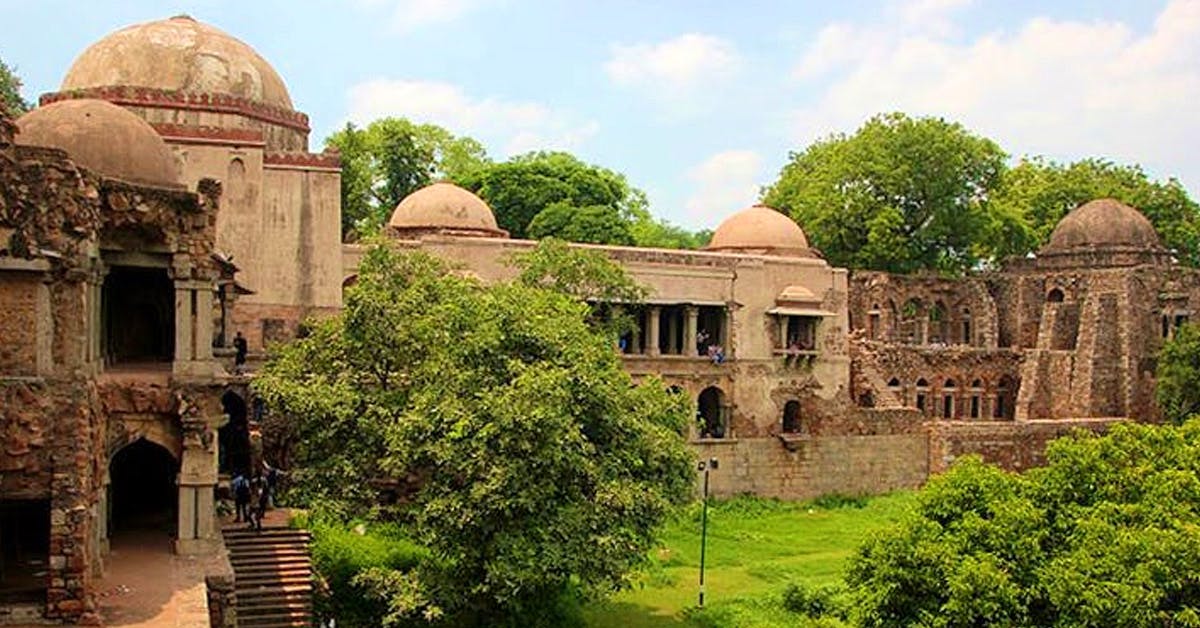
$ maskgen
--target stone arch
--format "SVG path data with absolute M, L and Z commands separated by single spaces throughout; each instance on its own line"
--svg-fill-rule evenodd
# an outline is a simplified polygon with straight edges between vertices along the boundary
M 221 397 L 222 409 L 228 420 L 218 431 L 219 447 L 218 468 L 221 473 L 235 474 L 240 473 L 245 474 L 251 472 L 251 449 L 249 431 L 249 408 L 244 398 L 232 389 L 227 389 Z
M 955 418 L 957 409 L 956 397 L 957 389 L 956 381 L 952 378 L 947 378 L 943 384 L 942 397 L 942 401 L 940 410 L 942 418 L 949 419 Z
M 123 419 L 113 422 L 110 428 L 110 436 L 107 454 L 110 464 L 112 459 L 120 450 L 137 441 L 143 439 L 163 448 L 177 461 L 181 460 L 183 448 L 182 441 L 182 436 L 173 424 L 173 418 L 164 416 L 153 420 L 133 420 Z
M 983 380 L 977 378 L 971 381 L 969 392 L 969 405 L 967 412 L 970 419 L 980 419 L 983 415 L 983 396 L 986 385 Z
M 939 299 L 934 301 L 928 310 L 928 342 L 932 343 L 947 344 L 949 341 L 949 312 L 945 304 L 942 300 Z
M 959 343 L 970 346 L 974 344 L 973 339 L 973 324 L 970 307 L 963 307 L 960 312 L 959 325 Z
M 176 511 L 178 506 L 177 477 L 180 468 L 178 456 L 162 445 L 143 436 L 120 448 L 112 457 L 108 466 L 109 485 L 107 519 L 109 535 L 135 531 L 139 534 L 151 531 L 171 536 L 175 534 Z
M 1052 303 L 1060 303 L 1064 302 L 1065 296 L 1064 291 L 1056 286 L 1047 292 L 1046 297 L 1046 301 Z
M 912 297 L 905 301 L 900 312 L 900 330 L 901 340 L 906 343 L 920 345 L 926 343 L 926 309 L 922 300 L 918 297 Z
M 701 438 L 725 438 L 727 431 L 727 405 L 725 392 L 716 386 L 709 386 L 700 392 L 697 398 L 697 417 L 701 432 Z
M 923 412 L 927 412 L 928 408 L 928 404 L 929 386 L 928 381 L 924 378 L 919 378 L 916 382 L 915 408 Z
M 1015 414 L 1015 404 L 1017 396 L 1017 387 L 1018 385 L 1014 379 L 1008 375 L 1004 375 L 998 381 L 996 391 L 995 403 L 993 409 L 993 418 L 1003 420 L 1012 420 Z

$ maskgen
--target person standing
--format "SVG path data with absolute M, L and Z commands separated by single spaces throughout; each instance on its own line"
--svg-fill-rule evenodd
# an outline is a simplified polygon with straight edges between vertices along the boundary
M 247 360 L 248 348 L 248 343 L 240 331 L 238 331 L 233 341 L 233 345 L 235 349 L 235 373 L 241 373 Z
M 237 473 L 233 479 L 231 485 L 235 499 L 235 522 L 250 522 L 251 487 L 249 482 L 243 474 Z

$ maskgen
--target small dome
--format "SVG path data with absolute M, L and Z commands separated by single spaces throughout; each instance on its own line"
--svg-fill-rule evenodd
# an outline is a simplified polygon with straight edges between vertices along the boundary
M 454 184 L 439 182 L 425 187 L 410 194 L 397 205 L 387 225 L 397 232 L 445 232 L 470 235 L 507 236 L 505 232 L 498 227 L 492 210 L 484 201 L 474 194 Z
M 757 204 L 734 214 L 722 222 L 715 231 L 706 249 L 716 251 L 740 251 L 789 256 L 810 256 L 809 244 L 803 231 L 795 221 L 774 209 L 764 205 Z
M 1159 238 L 1151 222 L 1139 211 L 1114 199 L 1106 198 L 1091 201 L 1073 210 L 1058 223 L 1051 235 L 1049 242 L 1042 251 L 1049 252 L 1062 252 L 1080 249 L 1099 249 L 1115 247 L 1129 247 L 1145 249 L 1156 249 L 1161 247 Z
M 220 30 L 184 14 L 167 19 L 133 25 L 112 33 L 92 45 L 76 58 L 61 84 L 61 91 L 112 86 L 140 87 L 199 94 L 227 94 L 291 110 L 292 103 L 284 82 L 271 66 L 250 46 Z
M 102 175 L 137 183 L 168 187 L 181 187 L 177 163 L 171 150 L 149 124 L 131 112 L 105 101 L 92 99 L 76 99 L 49 104 L 30 111 L 17 120 L 18 131 L 17 144 L 63 149 L 79 165 Z

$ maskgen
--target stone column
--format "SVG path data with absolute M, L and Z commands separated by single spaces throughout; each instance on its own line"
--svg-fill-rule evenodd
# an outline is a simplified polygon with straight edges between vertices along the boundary
M 212 348 L 213 332 L 213 291 L 211 286 L 206 286 L 202 281 L 195 291 L 196 314 L 195 319 L 195 351 L 194 360 L 206 362 L 213 360 Z
M 175 339 L 173 363 L 173 370 L 178 373 L 188 371 L 193 360 L 194 339 L 192 310 L 193 306 L 193 292 L 188 281 L 175 281 Z
M 788 328 L 788 317 L 784 315 L 778 315 L 777 318 L 779 330 L 778 337 L 778 348 L 787 350 L 788 346 L 787 338 Z
M 220 546 L 215 518 L 214 492 L 217 482 L 217 459 L 216 428 L 224 419 L 223 415 L 203 418 L 193 418 L 185 415 L 183 419 L 184 427 L 183 449 L 178 480 L 178 534 L 176 542 L 176 552 L 180 554 L 199 555 L 213 553 Z
M 661 308 L 658 306 L 652 306 L 647 309 L 647 349 L 646 353 L 651 356 L 656 356 L 660 355 L 659 343 Z
M 698 308 L 692 304 L 685 307 L 685 321 L 682 353 L 686 355 L 696 355 L 695 350 L 696 341 L 698 330 Z

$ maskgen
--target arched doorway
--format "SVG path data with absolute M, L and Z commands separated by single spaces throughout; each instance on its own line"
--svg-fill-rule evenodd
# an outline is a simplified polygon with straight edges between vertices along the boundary
M 701 427 L 701 438 L 724 438 L 726 434 L 724 403 L 724 394 L 718 387 L 708 387 L 701 392 L 698 399 L 698 416 Z
M 164 447 L 142 438 L 124 447 L 113 456 L 109 470 L 110 482 L 109 537 L 132 531 L 140 533 L 158 530 L 171 537 L 175 534 L 178 497 L 176 481 L 179 463 Z
M 795 400 L 790 400 L 785 405 L 782 420 L 783 433 L 801 433 L 802 427 L 800 412 L 800 403 Z
M 240 395 L 231 390 L 227 390 L 222 397 L 223 412 L 229 417 L 229 421 L 219 430 L 219 472 L 228 474 L 249 473 L 251 462 L 251 450 L 249 430 L 247 404 Z

